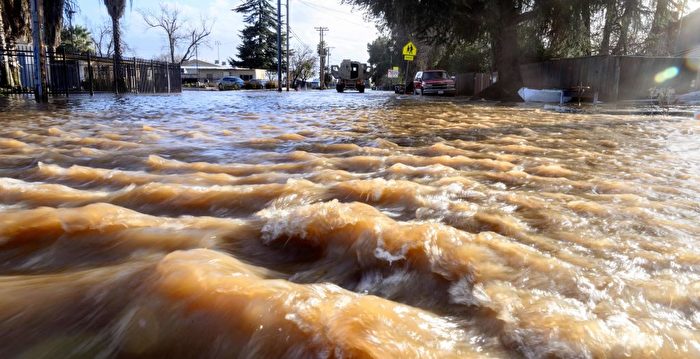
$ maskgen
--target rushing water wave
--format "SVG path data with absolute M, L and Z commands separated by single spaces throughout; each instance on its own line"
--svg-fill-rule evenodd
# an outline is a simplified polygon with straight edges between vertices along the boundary
M 366 94 L 238 92 L 196 93 L 169 96 L 77 97 L 47 105 L 0 98 L 0 346 L 5 357 L 206 357 L 287 358 L 612 357 L 700 357 L 700 125 L 690 118 L 656 115 L 557 114 L 526 107 L 504 107 L 370 93 Z

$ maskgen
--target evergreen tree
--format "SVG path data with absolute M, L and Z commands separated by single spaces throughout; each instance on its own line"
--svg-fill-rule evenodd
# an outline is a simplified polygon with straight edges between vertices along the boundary
M 242 4 L 235 8 L 236 12 L 244 14 L 244 21 L 247 25 L 241 32 L 242 44 L 237 47 L 239 60 L 229 59 L 230 65 L 240 67 L 276 70 L 277 62 L 277 30 L 276 9 L 271 5 L 270 0 L 245 0 Z

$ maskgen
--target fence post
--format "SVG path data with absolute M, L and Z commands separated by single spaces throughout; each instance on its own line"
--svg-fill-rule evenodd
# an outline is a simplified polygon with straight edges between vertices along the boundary
M 68 69 L 67 65 L 65 47 L 63 47 L 62 50 L 62 58 L 63 70 L 64 88 L 66 97 L 70 96 L 69 95 L 68 74 Z
M 93 78 L 93 71 L 91 61 L 91 55 L 88 51 L 87 56 L 88 71 L 89 91 L 90 95 L 92 96 L 94 95 Z
M 154 68 L 154 62 L 152 59 L 150 63 L 151 76 L 151 80 L 153 88 L 153 93 L 156 93 L 156 78 Z
M 139 93 L 138 83 L 137 78 L 137 60 L 135 56 L 133 59 L 133 70 L 131 78 L 131 82 L 133 87 L 133 91 L 131 92 Z
M 619 101 L 619 93 L 620 71 L 620 61 L 621 57 L 617 56 L 614 56 L 610 58 L 612 58 L 614 62 L 613 91 L 612 89 L 613 95 L 612 93 L 613 101 L 615 102 Z
M 171 89 L 170 72 L 169 63 L 166 62 L 166 67 L 167 81 L 168 93 L 171 93 Z

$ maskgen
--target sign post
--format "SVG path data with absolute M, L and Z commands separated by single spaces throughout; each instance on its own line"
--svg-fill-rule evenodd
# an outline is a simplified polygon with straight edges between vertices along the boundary
M 405 81 L 407 86 L 409 84 L 409 80 L 408 76 L 409 72 L 409 67 L 410 61 L 413 61 L 415 56 L 417 53 L 417 48 L 410 40 L 403 48 L 402 53 L 406 62 L 406 68 Z M 405 87 L 408 88 L 408 86 Z

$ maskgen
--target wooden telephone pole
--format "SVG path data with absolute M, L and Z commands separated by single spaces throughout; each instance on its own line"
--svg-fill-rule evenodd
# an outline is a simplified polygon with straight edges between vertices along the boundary
M 278 92 L 282 91 L 282 84 L 281 61 L 282 52 L 281 41 L 281 0 L 278 0 L 277 9 L 277 74 L 278 79 L 277 84 Z
M 290 33 L 289 14 L 289 2 L 292 0 L 286 0 L 286 91 L 289 91 L 290 85 L 290 64 L 289 57 L 290 53 L 289 50 L 290 36 L 289 31 Z
M 43 42 L 43 0 L 30 0 L 30 4 L 32 17 L 32 38 L 34 53 L 34 73 L 35 87 L 34 92 L 36 102 L 48 102 L 48 95 L 46 69 L 46 54 Z
M 325 46 L 323 38 L 324 38 L 324 32 L 329 31 L 328 27 L 315 27 L 315 31 L 319 31 L 320 35 L 319 51 L 320 67 L 320 77 L 319 86 L 321 90 L 325 89 L 325 76 L 324 72 L 325 66 L 324 61 L 325 63 Z

